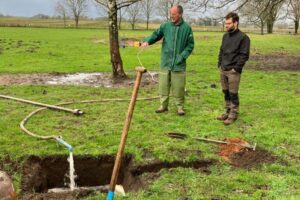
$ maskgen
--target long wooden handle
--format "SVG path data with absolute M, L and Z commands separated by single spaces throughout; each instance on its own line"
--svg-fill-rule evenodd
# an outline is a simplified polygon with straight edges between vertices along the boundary
M 70 112 L 76 115 L 81 115 L 84 113 L 81 110 L 77 109 L 73 109 L 65 108 L 60 106 L 47 104 L 42 103 L 28 100 L 14 97 L 2 95 L 0 95 L 0 98 L 2 98 L 16 101 L 25 103 L 34 105 L 42 107 L 46 107 L 51 109 L 64 111 L 66 112 Z
M 126 118 L 123 129 L 121 139 L 119 146 L 118 151 L 115 162 L 111 179 L 110 186 L 110 191 L 113 192 L 114 192 L 118 176 L 124 150 L 128 132 L 133 114 L 135 104 L 137 97 L 140 84 L 142 76 L 143 73 L 146 72 L 146 69 L 142 67 L 137 67 L 136 69 L 137 75 L 133 91 Z

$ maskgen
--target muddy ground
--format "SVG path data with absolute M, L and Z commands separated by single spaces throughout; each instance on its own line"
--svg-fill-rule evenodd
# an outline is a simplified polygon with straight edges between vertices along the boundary
M 246 67 L 252 69 L 266 71 L 300 71 L 300 56 L 298 55 L 287 55 L 289 54 L 282 53 L 263 55 L 256 53 L 255 54 L 250 56 L 249 62 Z
M 98 87 L 116 88 L 133 86 L 136 78 L 132 78 L 122 79 L 116 80 L 111 78 L 111 73 L 100 72 L 102 73 L 77 73 L 73 74 L 55 73 L 30 74 L 15 74 L 7 75 L 9 74 L 0 75 L 0 85 L 80 85 Z M 148 72 L 143 75 L 141 83 L 142 86 L 149 85 L 153 85 L 157 83 L 158 79 L 158 72 Z M 133 71 L 128 73 L 129 77 L 134 77 Z

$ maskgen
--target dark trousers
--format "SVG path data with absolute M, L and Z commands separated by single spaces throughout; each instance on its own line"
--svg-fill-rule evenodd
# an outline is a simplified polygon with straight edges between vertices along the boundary
M 241 76 L 241 74 L 237 72 L 232 70 L 226 71 L 221 68 L 220 69 L 220 79 L 222 88 L 224 95 L 226 113 L 229 114 L 229 118 L 233 118 L 233 119 L 237 118 L 239 107 L 239 98 L 238 93 Z

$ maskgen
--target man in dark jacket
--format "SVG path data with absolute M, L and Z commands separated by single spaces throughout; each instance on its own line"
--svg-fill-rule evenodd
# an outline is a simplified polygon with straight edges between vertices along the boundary
M 161 25 L 160 28 L 154 31 L 152 35 L 145 39 L 141 46 L 142 48 L 155 43 L 163 38 L 162 44 L 161 57 L 161 68 L 159 76 L 159 85 L 160 101 L 161 105 L 156 111 L 156 113 L 162 113 L 168 111 L 168 107 L 169 99 L 170 88 L 172 87 L 172 93 L 175 98 L 175 102 L 177 107 L 177 115 L 185 115 L 184 106 L 185 83 L 186 81 L 186 60 L 192 52 L 194 47 L 194 40 L 192 30 L 190 26 L 182 19 L 183 9 L 181 5 L 176 5 L 171 8 L 170 13 L 172 21 L 167 22 Z
M 217 118 L 218 120 L 222 120 L 225 125 L 229 125 L 233 123 L 238 117 L 239 104 L 239 98 L 238 93 L 240 80 L 242 71 L 244 66 L 246 62 L 249 58 L 250 46 L 250 41 L 249 37 L 238 29 L 239 21 L 239 16 L 235 13 L 230 12 L 225 18 L 225 26 L 227 33 L 224 34 L 219 54 L 218 66 L 220 70 L 220 74 L 222 89 L 224 94 L 225 104 L 225 108 L 226 112 Z

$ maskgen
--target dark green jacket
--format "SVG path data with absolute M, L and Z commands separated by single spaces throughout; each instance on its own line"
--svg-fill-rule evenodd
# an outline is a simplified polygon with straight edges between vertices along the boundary
M 163 38 L 161 54 L 161 69 L 175 71 L 185 71 L 186 67 L 186 60 L 192 52 L 194 47 L 194 40 L 192 30 L 190 26 L 182 20 L 176 25 L 172 22 L 167 22 L 161 25 L 160 28 L 153 32 L 154 33 L 143 41 L 149 43 L 147 44 L 151 45 Z

